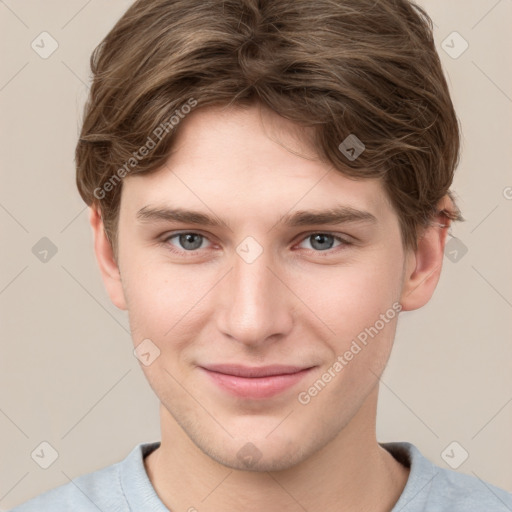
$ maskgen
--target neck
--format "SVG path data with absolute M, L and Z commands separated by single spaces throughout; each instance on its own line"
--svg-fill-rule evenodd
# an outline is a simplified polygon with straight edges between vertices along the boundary
M 272 512 L 276 511 L 341 512 L 355 511 L 390 512 L 405 487 L 410 470 L 403 466 L 378 444 L 375 434 L 375 422 L 378 385 L 351 421 L 338 435 L 312 456 L 297 465 L 282 471 L 263 472 L 235 470 L 220 464 L 198 449 L 165 408 L 161 405 L 162 441 L 160 447 L 149 455 L 144 462 L 149 479 L 163 503 L 172 511 L 180 510 L 208 512 L 219 512 L 223 510 L 265 511 Z M 373 411 L 374 422 L 368 426 L 368 413 Z

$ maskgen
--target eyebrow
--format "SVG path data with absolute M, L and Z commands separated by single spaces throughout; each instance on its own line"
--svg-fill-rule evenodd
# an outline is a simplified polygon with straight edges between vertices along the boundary
M 379 222 L 374 215 L 367 211 L 359 210 L 349 206 L 340 206 L 324 210 L 300 210 L 293 213 L 284 215 L 277 224 L 293 227 L 297 227 L 311 225 L 321 225 L 325 224 L 336 225 L 352 222 L 361 222 L 375 224 Z M 231 229 L 230 224 L 221 220 L 217 217 L 197 211 L 188 210 L 180 208 L 173 209 L 164 207 L 157 207 L 145 206 L 138 211 L 136 216 L 139 221 L 144 223 L 155 221 L 172 221 L 211 227 L 220 227 L 224 225 Z

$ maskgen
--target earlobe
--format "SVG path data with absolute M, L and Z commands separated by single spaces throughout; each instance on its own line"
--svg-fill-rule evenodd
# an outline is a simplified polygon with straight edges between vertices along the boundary
M 89 208 L 89 220 L 93 231 L 94 243 L 94 250 L 104 285 L 111 300 L 119 309 L 126 310 L 127 308 L 119 268 L 114 256 L 111 244 L 105 233 L 104 226 L 101 216 L 97 207 L 93 206 Z
M 446 239 L 451 222 L 447 217 L 440 213 L 435 220 L 424 232 L 418 242 L 418 246 L 416 251 L 411 250 L 406 254 L 405 273 L 400 303 L 405 311 L 418 309 L 426 304 L 432 296 L 439 280 L 442 268 Z

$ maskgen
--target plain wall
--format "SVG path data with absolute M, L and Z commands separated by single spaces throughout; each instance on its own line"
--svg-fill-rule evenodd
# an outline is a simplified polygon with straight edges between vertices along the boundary
M 0 31 L 4 50 L 0 70 L 1 142 L 0 221 L 3 245 L 0 254 L 0 433 L 0 509 L 8 509 L 44 491 L 123 459 L 136 444 L 160 439 L 158 402 L 134 357 L 126 313 L 115 309 L 105 292 L 95 260 L 87 211 L 75 187 L 74 151 L 88 89 L 90 53 L 131 3 L 125 0 L 94 1 L 76 0 L 12 0 L 0 3 Z M 435 21 L 435 37 L 463 131 L 462 157 L 453 187 L 466 222 L 453 225 L 438 290 L 428 305 L 420 310 L 401 314 L 394 350 L 382 380 L 378 418 L 378 441 L 410 441 L 434 462 L 449 468 L 440 454 L 455 440 L 470 456 L 456 469 L 512 491 L 512 239 L 511 235 L 512 199 L 511 149 L 512 79 L 509 50 L 512 45 L 512 2 L 508 0 L 423 0 L 422 4 Z M 58 460 L 44 471 L 31 459 L 31 454 L 44 440 L 58 451 Z M 41 58 L 30 45 L 42 31 L 48 31 L 60 46 L 48 59 Z M 46 236 L 58 251 L 44 263 L 32 251 Z M 462 48 L 456 30 L 470 46 L 456 59 L 443 49 L 443 40 L 453 55 Z M 456 250 L 460 259 L 452 262 Z

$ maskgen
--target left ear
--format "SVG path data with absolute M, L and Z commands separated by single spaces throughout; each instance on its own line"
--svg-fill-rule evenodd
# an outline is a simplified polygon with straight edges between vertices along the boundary
M 440 277 L 444 255 L 446 240 L 451 221 L 442 211 L 449 210 L 454 205 L 447 194 L 438 204 L 436 216 L 418 240 L 418 246 L 416 251 L 410 249 L 406 255 L 405 261 L 406 269 L 400 302 L 404 311 L 414 310 L 422 307 L 429 301 L 433 294 Z

